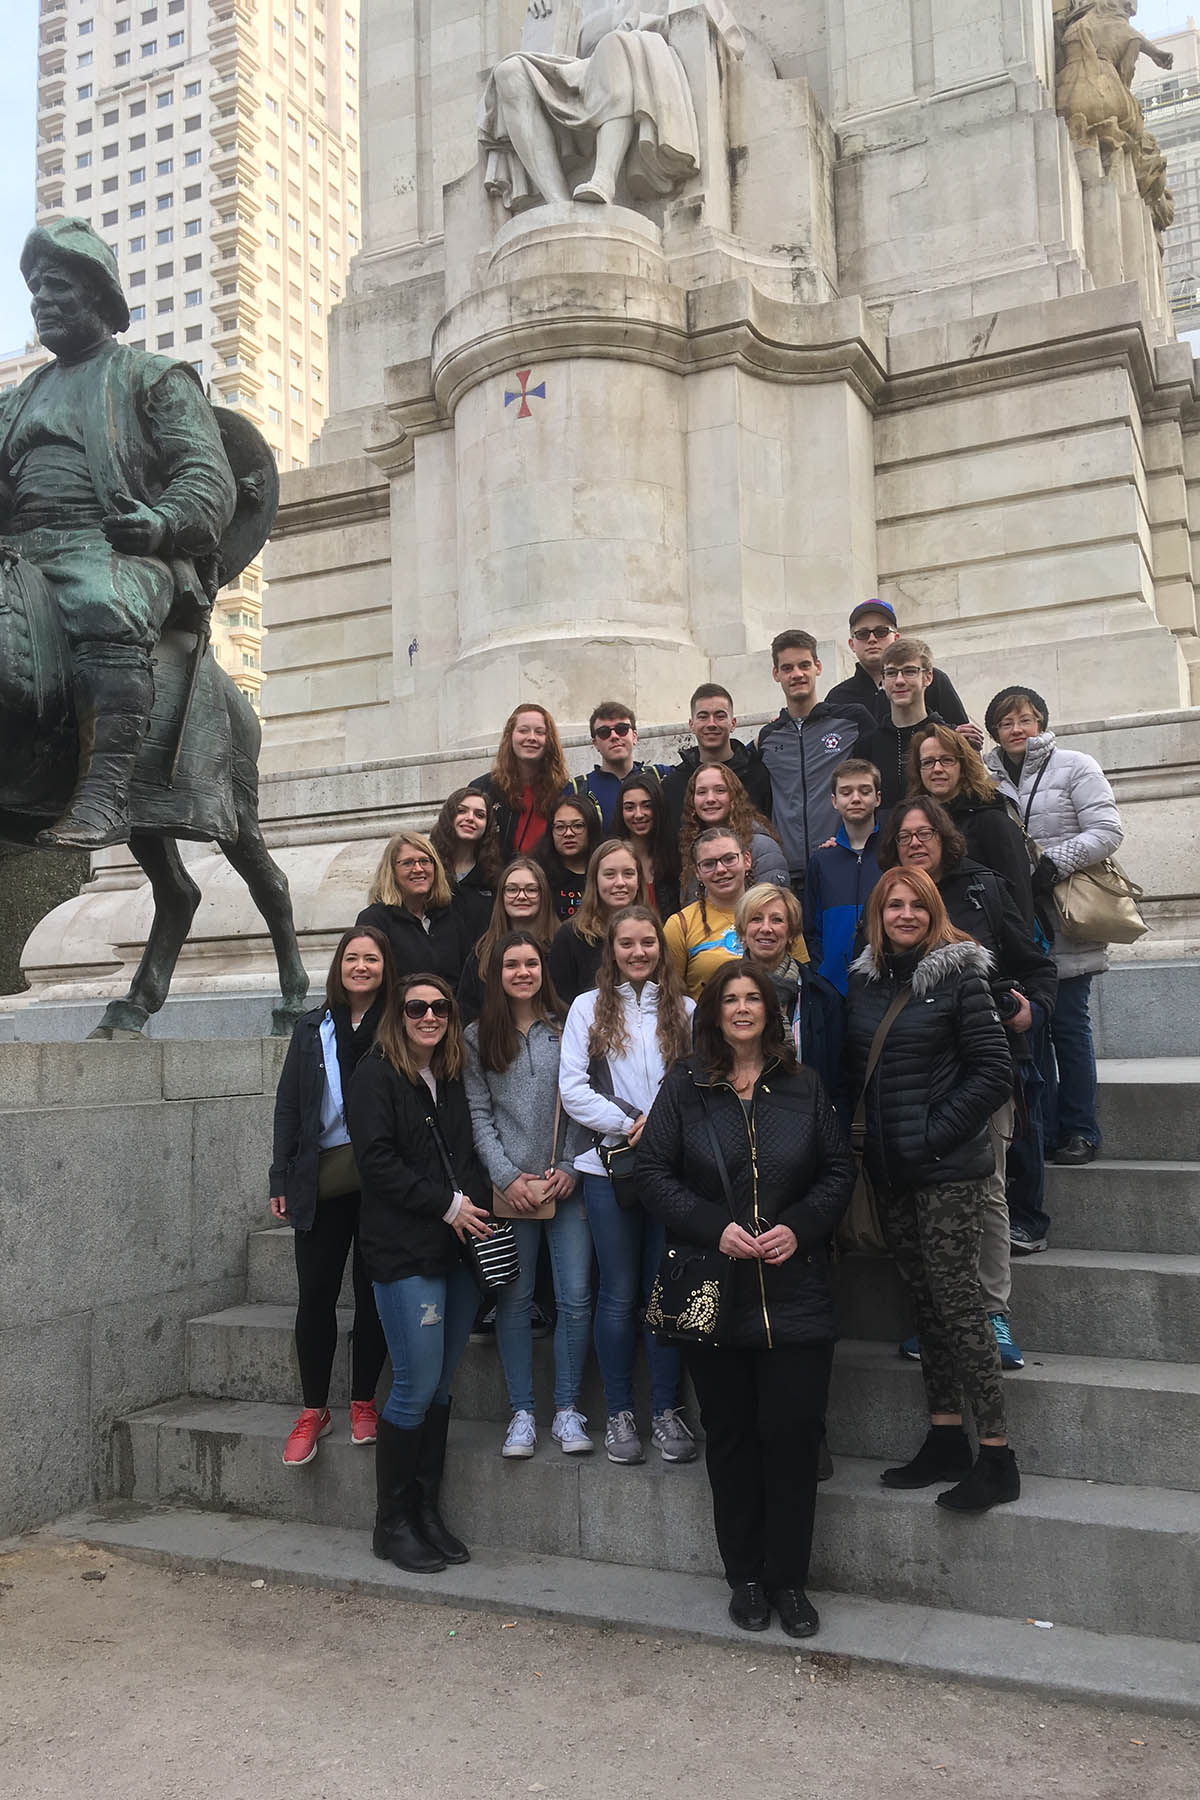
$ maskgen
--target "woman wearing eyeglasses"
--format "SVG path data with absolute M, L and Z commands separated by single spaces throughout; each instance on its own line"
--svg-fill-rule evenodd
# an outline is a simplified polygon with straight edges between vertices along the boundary
M 908 796 L 926 794 L 938 801 L 965 839 L 967 855 L 1004 878 L 1026 923 L 1033 930 L 1035 918 L 1030 858 L 1023 833 L 1007 801 L 999 792 L 978 752 L 958 733 L 943 725 L 930 723 L 925 734 L 915 734 L 910 750 L 908 769 Z
M 398 982 L 379 1022 L 375 1050 L 361 1062 L 347 1093 L 348 1126 L 361 1181 L 360 1241 L 392 1362 L 393 1383 L 379 1419 L 376 1446 L 377 1509 L 373 1543 L 375 1555 L 413 1573 L 433 1573 L 470 1559 L 465 1545 L 447 1529 L 439 1508 L 454 1373 L 467 1342 L 480 1295 L 463 1250 L 467 1237 L 484 1238 L 490 1233 L 490 1184 L 475 1149 L 463 1076 L 465 1053 L 452 991 L 442 978 L 418 973 Z
M 615 839 L 607 839 L 596 848 L 589 865 L 583 899 L 577 912 L 559 928 L 551 944 L 549 965 L 552 984 L 562 1003 L 569 1007 L 579 995 L 595 987 L 608 926 L 612 918 L 625 907 L 646 902 L 641 867 L 628 845 Z
M 699 895 L 690 851 L 699 832 L 725 825 L 751 854 L 750 885 L 766 882 L 785 887 L 790 885 L 787 863 L 778 837 L 769 821 L 754 809 L 746 790 L 737 776 L 723 764 L 700 765 L 689 779 L 684 799 L 679 838 L 680 865 L 686 873 L 683 890 L 684 902 L 694 901 Z
M 497 943 L 509 931 L 519 929 L 527 931 L 546 947 L 551 943 L 556 927 L 549 885 L 540 863 L 532 858 L 517 857 L 501 873 L 488 927 L 466 958 L 456 995 L 463 1027 L 479 1018 L 483 1002 L 486 974 Z
M 499 869 L 499 843 L 495 820 L 484 796 L 468 788 L 458 788 L 448 796 L 429 835 L 452 884 L 453 902 L 463 914 L 472 942 L 486 929 L 491 913 Z
M 430 840 L 419 833 L 403 831 L 391 837 L 379 862 L 368 894 L 369 904 L 357 916 L 356 925 L 369 925 L 381 930 L 389 942 L 398 975 L 421 971 L 436 973 L 453 986 L 458 981 L 471 946 L 469 927 L 460 910 L 452 905 L 452 891 L 442 863 Z
M 664 931 L 668 953 L 693 1000 L 698 999 L 708 979 L 725 961 L 742 958 L 745 949 L 735 921 L 737 909 L 746 892 L 752 857 L 733 831 L 721 825 L 699 833 L 692 846 L 692 865 L 700 890 L 700 898 L 667 920 Z M 808 962 L 802 935 L 793 942 L 792 953 L 798 961 Z
M 536 855 L 546 875 L 557 920 L 561 923 L 573 916 L 582 901 L 590 857 L 604 835 L 599 810 L 589 793 L 565 795 L 556 802 L 550 820 L 550 828 L 539 845 Z

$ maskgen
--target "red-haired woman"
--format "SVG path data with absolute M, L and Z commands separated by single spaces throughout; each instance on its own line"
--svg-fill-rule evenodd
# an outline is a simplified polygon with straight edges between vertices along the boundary
M 471 781 L 470 788 L 485 795 L 494 812 L 502 862 L 507 863 L 515 854 L 533 852 L 546 832 L 554 804 L 569 780 L 555 721 L 545 708 L 532 702 L 515 709 L 506 722 L 491 771 Z
M 867 946 L 851 966 L 846 1046 L 856 1095 L 866 1088 L 865 1162 L 879 1199 L 884 1230 L 915 1309 L 931 1429 L 914 1459 L 882 1474 L 886 1486 L 909 1489 L 956 1482 L 937 1502 L 955 1511 L 977 1512 L 1020 1496 L 1019 1473 L 1008 1441 L 999 1352 L 979 1288 L 978 1263 L 988 1177 L 994 1165 L 987 1120 L 1011 1093 L 1012 1059 L 989 981 L 990 954 L 951 924 L 938 889 L 927 874 L 915 868 L 886 869 L 870 896 L 865 917 Z M 980 1447 L 975 1465 L 961 1418 L 964 1393 L 972 1408 Z M 876 1042 L 880 1044 L 869 1082 L 866 1074 Z

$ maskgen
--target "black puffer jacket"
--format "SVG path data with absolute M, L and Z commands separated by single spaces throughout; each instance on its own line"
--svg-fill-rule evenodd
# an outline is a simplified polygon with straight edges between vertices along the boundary
M 945 803 L 947 811 L 966 841 L 968 856 L 975 862 L 995 872 L 1007 882 L 1018 911 L 1032 932 L 1035 922 L 1031 865 L 1024 833 L 1005 798 L 999 794 L 983 801 L 967 793 L 959 793 Z
M 347 1121 L 361 1181 L 360 1245 L 370 1279 L 387 1283 L 413 1275 L 440 1275 L 455 1267 L 463 1254 L 458 1238 L 443 1218 L 453 1193 L 429 1121 L 434 1112 L 434 1100 L 423 1080 L 408 1081 L 376 1049 L 361 1061 L 346 1096 Z M 491 1209 L 491 1185 L 475 1150 L 465 1087 L 461 1079 L 438 1082 L 436 1115 L 459 1186 L 477 1206 Z
M 911 984 L 911 999 L 893 1022 L 868 1091 L 865 1157 L 874 1183 L 895 1192 L 987 1177 L 995 1165 L 986 1130 L 988 1117 L 1012 1094 L 1012 1066 L 1007 1037 L 990 990 L 991 957 L 974 942 L 941 946 L 923 953 L 887 956 L 879 967 L 869 946 L 851 965 L 848 1004 L 847 1050 L 854 1100 L 862 1091 L 872 1038 L 899 987 Z
M 640 1138 L 637 1168 L 641 1197 L 648 1211 L 665 1221 L 668 1241 L 715 1249 L 730 1218 L 704 1117 L 707 1105 L 726 1164 L 738 1223 L 751 1232 L 783 1223 L 797 1235 L 798 1251 L 779 1267 L 758 1261 L 732 1261 L 732 1296 L 722 1329 L 721 1346 L 763 1348 L 834 1339 L 835 1329 L 827 1246 L 849 1202 L 854 1172 L 847 1144 L 818 1076 L 806 1066 L 789 1073 L 774 1061 L 768 1064 L 755 1087 L 750 1117 L 728 1081 L 711 1082 L 695 1056 L 677 1063 L 666 1075 Z
M 1003 1021 L 1011 1005 L 1010 992 L 1015 987 L 1048 1016 L 1053 1013 L 1057 992 L 1057 969 L 1052 957 L 1038 946 L 1031 930 L 1020 914 L 1008 883 L 992 869 L 965 857 L 943 872 L 937 884 L 951 922 L 978 942 L 994 959 L 989 982 Z M 1013 1057 L 1026 1058 L 1032 1054 L 1029 1033 L 1008 1034 Z

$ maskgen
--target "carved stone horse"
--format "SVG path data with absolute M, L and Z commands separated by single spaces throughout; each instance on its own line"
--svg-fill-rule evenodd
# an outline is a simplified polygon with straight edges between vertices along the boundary
M 166 999 L 177 960 L 201 897 L 180 856 L 176 839 L 214 841 L 245 882 L 271 934 L 279 972 L 282 1003 L 273 1013 L 273 1035 L 287 1036 L 303 1008 L 308 983 L 297 945 L 287 879 L 267 851 L 258 820 L 257 760 L 262 730 L 253 709 L 209 653 L 203 658 L 177 761 L 176 751 L 194 636 L 168 629 L 153 656 L 156 701 L 130 789 L 131 852 L 149 880 L 156 910 L 145 950 L 127 996 L 108 1005 L 93 1038 L 111 1038 L 140 1032 Z M 55 598 L 37 569 L 0 543 L 0 840 L 30 846 L 40 830 L 58 817 L 76 781 L 78 750 L 68 652 Z

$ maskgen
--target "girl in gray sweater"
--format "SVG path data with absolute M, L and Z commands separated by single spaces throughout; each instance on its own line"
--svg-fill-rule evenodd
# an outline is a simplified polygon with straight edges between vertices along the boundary
M 506 1210 L 513 1215 L 520 1262 L 519 1280 L 497 1292 L 496 1336 L 513 1413 L 501 1452 L 504 1457 L 527 1458 L 536 1451 L 531 1322 L 535 1278 L 543 1233 L 547 1242 L 557 1307 L 554 1341 L 554 1417 L 551 1435 L 565 1454 L 587 1454 L 594 1448 L 577 1404 L 590 1335 L 592 1241 L 566 1136 L 574 1131 L 557 1102 L 562 1012 L 549 978 L 544 948 L 533 934 L 518 930 L 501 937 L 489 959 L 481 1015 L 465 1034 L 468 1059 L 465 1079 L 477 1151 Z

